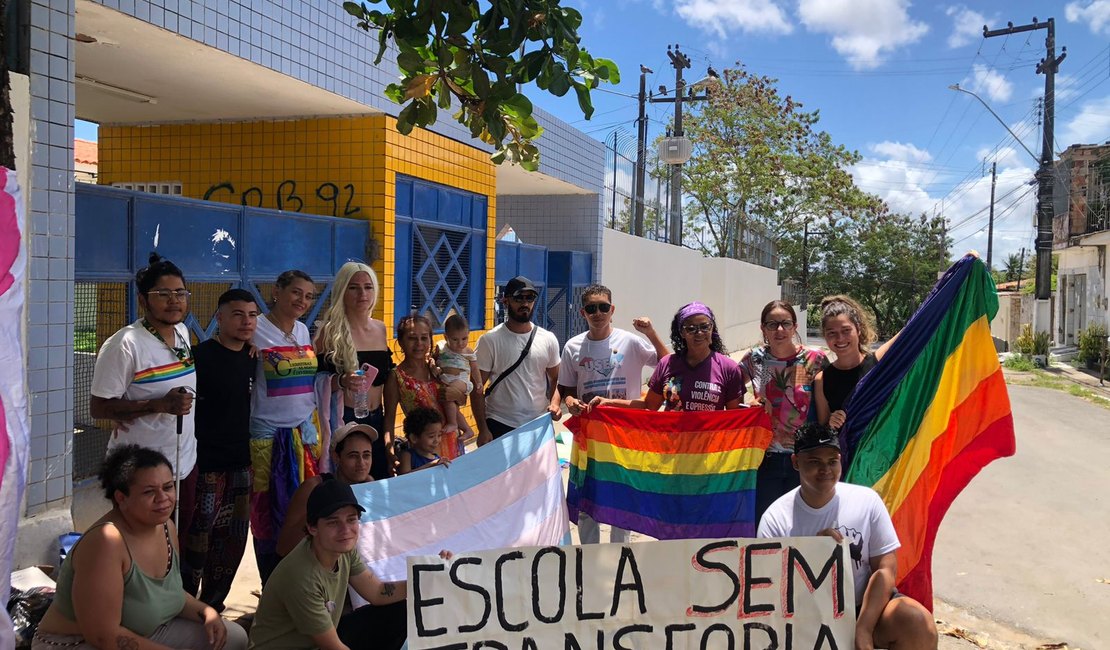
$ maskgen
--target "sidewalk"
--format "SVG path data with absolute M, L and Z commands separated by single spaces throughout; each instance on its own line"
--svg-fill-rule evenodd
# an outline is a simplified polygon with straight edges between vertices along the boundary
M 1057 363 L 1049 366 L 1045 371 L 1055 376 L 1079 385 L 1104 398 L 1110 399 L 1110 381 L 1101 386 L 1097 376 L 1098 370 L 1091 371 L 1083 369 L 1077 369 L 1066 363 Z

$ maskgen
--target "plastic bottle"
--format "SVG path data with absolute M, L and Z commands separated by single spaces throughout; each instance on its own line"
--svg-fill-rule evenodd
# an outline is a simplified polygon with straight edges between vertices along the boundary
M 368 364 L 364 364 L 355 374 L 360 378 L 359 388 L 352 391 L 354 415 L 356 419 L 362 419 L 370 416 L 369 403 L 369 395 L 370 382 L 365 379 Z

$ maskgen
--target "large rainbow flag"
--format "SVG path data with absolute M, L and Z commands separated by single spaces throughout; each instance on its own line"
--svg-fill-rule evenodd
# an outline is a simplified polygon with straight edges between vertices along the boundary
M 982 468 L 995 459 L 1015 453 L 1013 421 L 1006 386 L 990 332 L 990 322 L 998 308 L 998 299 L 988 269 L 978 258 L 966 256 L 948 270 L 881 360 L 862 380 L 844 408 L 849 415 L 841 434 L 845 442 L 844 481 L 873 487 L 881 496 L 890 512 L 902 546 L 898 551 L 898 589 L 932 608 L 931 554 L 941 520 L 956 496 Z
M 761 408 L 706 412 L 658 412 L 602 407 L 567 422 L 574 435 L 567 500 L 570 519 L 577 523 L 579 513 L 587 514 L 594 520 L 662 539 L 754 537 L 756 525 L 754 520 L 756 473 L 772 436 L 770 419 Z

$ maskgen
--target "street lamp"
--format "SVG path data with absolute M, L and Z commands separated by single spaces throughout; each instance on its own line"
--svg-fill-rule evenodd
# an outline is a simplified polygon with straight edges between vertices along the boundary
M 958 83 L 947 86 L 949 89 L 965 93 L 970 95 L 979 101 L 1006 130 L 1025 151 L 1036 161 L 1040 164 L 1040 160 L 1009 127 L 1001 117 L 978 95 L 972 91 L 962 88 Z

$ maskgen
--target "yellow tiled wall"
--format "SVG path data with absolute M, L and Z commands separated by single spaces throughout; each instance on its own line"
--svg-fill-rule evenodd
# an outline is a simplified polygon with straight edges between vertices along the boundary
M 370 220 L 371 233 L 381 245 L 380 258 L 374 262 L 383 290 L 374 314 L 392 330 L 399 315 L 394 313 L 395 190 L 397 173 L 486 196 L 488 208 L 485 323 L 493 323 L 495 286 L 494 277 L 496 221 L 496 174 L 487 152 L 418 128 L 406 137 L 396 131 L 392 116 L 371 116 L 250 122 L 99 127 L 100 165 L 99 183 L 181 183 L 182 196 L 315 214 Z

